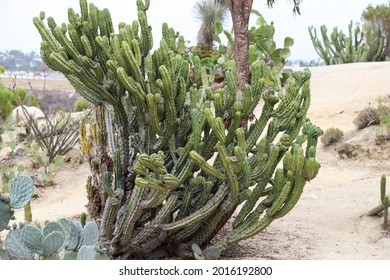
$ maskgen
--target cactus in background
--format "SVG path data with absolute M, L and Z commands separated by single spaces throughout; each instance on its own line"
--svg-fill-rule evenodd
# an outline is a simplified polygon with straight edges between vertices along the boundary
M 263 230 L 274 220 L 286 215 L 298 202 L 306 182 L 312 180 L 319 171 L 320 165 L 315 159 L 317 140 L 323 131 L 312 124 L 306 117 L 310 102 L 310 74 L 308 70 L 292 73 L 285 89 L 281 85 L 281 70 L 259 59 L 251 63 L 251 82 L 247 84 L 242 98 L 236 100 L 234 67 L 226 72 L 226 88 L 211 93 L 208 74 L 196 58 L 191 66 L 184 52 L 184 38 L 163 23 L 162 39 L 153 52 L 153 39 L 146 15 L 150 1 L 137 0 L 138 20 L 131 24 L 119 23 L 119 31 L 114 31 L 109 11 L 80 0 L 81 13 L 77 15 L 72 8 L 68 10 L 69 23 L 58 26 L 52 17 L 47 18 L 48 27 L 43 23 L 44 13 L 33 20 L 42 37 L 41 57 L 49 67 L 62 72 L 81 95 L 96 107 L 96 125 L 91 126 L 90 133 L 93 144 L 84 141 L 92 172 L 88 185 L 89 211 L 92 218 L 99 220 L 99 239 L 112 258 L 125 259 L 132 257 L 157 258 L 173 255 L 185 258 L 218 258 L 225 249 Z M 214 245 L 209 243 L 231 217 L 240 203 L 244 205 L 233 222 L 233 229 Z M 252 114 L 259 103 L 263 104 L 261 113 L 249 127 L 241 127 L 242 121 Z M 90 248 L 79 250 L 81 258 L 92 255 Z
M 388 216 L 389 200 L 389 196 L 387 195 L 385 195 L 383 202 L 384 214 L 384 218 L 383 227 L 384 229 L 388 229 Z
M 382 227 L 387 230 L 388 228 L 388 213 L 390 205 L 389 204 L 389 197 L 386 193 L 386 176 L 382 175 L 380 182 L 380 196 L 381 204 L 380 204 L 369 211 L 367 215 L 369 216 L 373 216 L 378 214 L 382 212 L 383 210 L 383 222 Z
M 22 208 L 28 205 L 31 214 L 31 209 L 29 203 L 32 197 L 34 189 L 33 181 L 30 176 L 19 175 L 11 182 L 10 195 L 9 197 L 5 197 L 0 194 L 0 231 L 5 229 L 9 229 L 8 225 L 10 221 L 15 219 L 14 214 L 14 209 Z
M 358 25 L 352 32 L 352 20 L 348 26 L 348 35 L 346 35 L 336 27 L 333 30 L 329 37 L 327 33 L 327 29 L 325 25 L 320 26 L 322 41 L 317 37 L 317 30 L 312 26 L 308 28 L 311 39 L 314 47 L 319 56 L 325 61 L 326 65 L 340 64 L 345 63 L 366 62 L 377 61 L 381 60 L 384 48 L 384 37 L 381 33 L 379 26 L 373 24 L 366 26 L 363 32 Z

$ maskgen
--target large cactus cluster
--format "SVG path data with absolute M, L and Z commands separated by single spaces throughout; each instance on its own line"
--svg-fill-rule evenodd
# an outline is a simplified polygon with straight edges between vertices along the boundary
M 206 69 L 201 67 L 198 57 L 190 63 L 186 56 L 183 38 L 165 23 L 162 27 L 162 39 L 154 51 L 151 30 L 146 17 L 149 1 L 137 0 L 138 20 L 131 24 L 119 23 L 119 31 L 114 31 L 109 10 L 99 10 L 95 5 L 80 0 L 81 13 L 77 15 L 72 8 L 68 10 L 69 24 L 57 25 L 52 17 L 47 18 L 48 27 L 43 23 L 44 13 L 33 20 L 42 37 L 41 56 L 48 66 L 63 73 L 80 94 L 96 106 L 97 123 L 88 130 L 83 126 L 81 130 L 83 150 L 89 155 L 92 173 L 87 185 L 90 213 L 99 223 L 100 241 L 113 258 L 156 258 L 170 256 L 206 258 L 218 258 L 225 249 L 264 230 L 272 221 L 285 215 L 296 205 L 306 183 L 315 177 L 320 167 L 315 158 L 317 139 L 323 132 L 307 120 L 306 115 L 310 102 L 310 74 L 307 70 L 293 73 L 286 88 L 282 88 L 280 71 L 257 59 L 251 66 L 251 80 L 242 94 L 236 96 L 234 67 L 226 72 L 226 88 L 212 92 L 209 86 L 211 80 Z M 217 240 L 213 239 L 236 211 L 237 216 L 232 220 L 232 228 Z M 263 110 L 252 124 L 244 125 L 259 103 Z
M 352 29 L 353 25 L 352 20 L 348 26 L 348 35 L 344 34 L 342 31 L 335 27 L 329 37 L 327 33 L 327 29 L 325 25 L 320 26 L 322 41 L 317 36 L 317 30 L 312 26 L 308 28 L 312 43 L 318 55 L 322 58 L 327 65 L 347 63 L 380 61 L 379 60 L 383 59 L 384 43 L 384 37 L 379 26 L 371 24 L 366 26 L 363 31 L 358 24 L 353 31 Z

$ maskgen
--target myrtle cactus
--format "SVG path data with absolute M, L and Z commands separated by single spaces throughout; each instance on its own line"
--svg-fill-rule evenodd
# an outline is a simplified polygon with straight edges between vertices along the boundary
M 324 24 L 320 27 L 322 42 L 317 36 L 317 30 L 312 26 L 308 28 L 311 39 L 314 47 L 319 56 L 322 58 L 327 65 L 347 63 L 378 61 L 383 58 L 384 44 L 384 37 L 378 25 L 371 24 L 366 26 L 365 30 L 361 30 L 360 26 L 356 26 L 354 30 L 352 30 L 353 25 L 352 20 L 348 26 L 348 34 L 346 35 L 336 27 L 333 30 L 329 37 L 327 33 L 327 28 Z
M 11 228 L 8 225 L 10 221 L 15 219 L 14 214 L 14 209 L 22 208 L 28 205 L 33 196 L 34 188 L 33 180 L 28 176 L 20 175 L 11 181 L 11 185 L 9 197 L 0 194 L 0 231 Z
M 212 92 L 209 86 L 210 78 L 206 68 L 202 68 L 198 57 L 190 61 L 185 53 L 184 38 L 165 23 L 162 27 L 162 40 L 153 48 L 153 39 L 146 15 L 150 1 L 137 0 L 138 20 L 131 24 L 119 23 L 118 30 L 114 30 L 109 10 L 99 10 L 95 5 L 80 0 L 80 13 L 68 9 L 69 23 L 59 25 L 50 17 L 44 22 L 44 12 L 33 21 L 42 37 L 41 56 L 48 66 L 63 73 L 81 95 L 96 106 L 96 123 L 87 130 L 82 124 L 81 139 L 83 150 L 88 156 L 92 173 L 87 183 L 90 215 L 99 223 L 99 241 L 111 257 L 117 259 L 177 256 L 181 258 L 218 258 L 225 249 L 264 230 L 271 222 L 287 214 L 298 202 L 306 182 L 312 180 L 319 171 L 320 165 L 315 159 L 317 140 L 323 131 L 311 123 L 306 116 L 310 102 L 310 71 L 293 72 L 283 88 L 281 81 L 281 70 L 259 59 L 251 63 L 251 78 L 240 98 L 236 96 L 235 66 L 226 71 L 225 88 Z M 231 217 L 233 228 L 217 241 L 212 240 Z M 88 248 L 81 250 L 85 257 L 91 254 Z M 253 123 L 248 123 L 248 116 L 254 117 Z M 259 106 L 261 114 L 254 112 Z

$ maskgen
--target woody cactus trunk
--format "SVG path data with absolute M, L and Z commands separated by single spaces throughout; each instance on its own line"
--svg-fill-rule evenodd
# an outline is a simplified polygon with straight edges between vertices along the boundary
M 47 18 L 48 28 L 43 23 L 44 13 L 33 20 L 42 37 L 41 56 L 48 66 L 55 70 L 61 71 L 82 96 L 96 106 L 97 123 L 90 128 L 90 135 L 82 128 L 82 143 L 89 156 L 92 174 L 88 184 L 89 212 L 99 223 L 101 243 L 106 246 L 111 257 L 119 259 L 176 256 L 183 258 L 218 258 L 225 249 L 264 230 L 272 221 L 285 215 L 295 206 L 307 181 L 315 177 L 320 167 L 315 158 L 317 139 L 322 131 L 305 118 L 310 102 L 309 71 L 294 72 L 286 89 L 281 88 L 280 73 L 259 60 L 251 64 L 251 82 L 245 85 L 245 94 L 241 104 L 235 101 L 235 69 L 230 69 L 226 76 L 226 87 L 214 93 L 209 89 L 210 78 L 198 59 L 191 66 L 186 57 L 183 37 L 163 23 L 160 45 L 152 52 L 153 40 L 146 14 L 150 2 L 137 0 L 138 20 L 131 24 L 119 23 L 119 31 L 114 31 L 109 11 L 80 0 L 81 14 L 68 9 L 69 23 L 57 26 L 53 18 Z M 263 107 L 258 119 L 247 128 L 240 125 L 253 112 L 259 103 Z M 232 221 L 231 230 L 213 239 L 236 211 L 236 216 Z

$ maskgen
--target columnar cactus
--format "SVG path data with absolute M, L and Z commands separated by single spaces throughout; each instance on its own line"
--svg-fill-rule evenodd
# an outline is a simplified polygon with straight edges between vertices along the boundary
M 201 67 L 198 58 L 191 65 L 186 57 L 183 37 L 164 24 L 160 44 L 152 52 L 153 40 L 146 16 L 150 1 L 137 0 L 138 20 L 131 24 L 119 23 L 119 31 L 114 31 L 109 11 L 80 0 L 81 14 L 68 10 L 69 24 L 57 25 L 52 17 L 47 18 L 48 27 L 43 23 L 44 13 L 33 20 L 42 37 L 41 57 L 52 69 L 61 71 L 81 95 L 96 106 L 97 123 L 89 129 L 93 144 L 89 143 L 83 128 L 83 150 L 88 153 L 92 172 L 88 185 L 89 208 L 91 216 L 99 221 L 99 239 L 112 257 L 124 259 L 131 257 L 156 258 L 172 255 L 184 257 L 218 258 L 223 250 L 265 229 L 272 221 L 285 215 L 296 205 L 306 183 L 315 177 L 320 167 L 315 158 L 317 139 L 323 132 L 306 118 L 310 102 L 309 70 L 293 73 L 285 88 L 281 87 L 280 69 L 273 68 L 259 59 L 251 64 L 251 83 L 246 85 L 242 99 L 236 99 L 234 67 L 228 70 L 226 76 L 226 87 L 213 93 L 210 88 L 206 69 Z M 231 217 L 241 203 L 243 205 L 233 223 L 233 230 L 216 243 L 209 243 Z M 258 105 L 262 104 L 262 112 L 249 127 L 242 126 Z
M 317 37 L 317 30 L 312 26 L 308 28 L 311 39 L 314 47 L 319 56 L 324 60 L 327 65 L 358 62 L 377 61 L 381 60 L 384 48 L 384 38 L 378 25 L 368 25 L 363 32 L 358 25 L 352 32 L 352 20 L 348 26 L 348 35 L 346 35 L 336 27 L 333 30 L 328 38 L 327 29 L 325 25 L 320 26 L 322 41 Z

